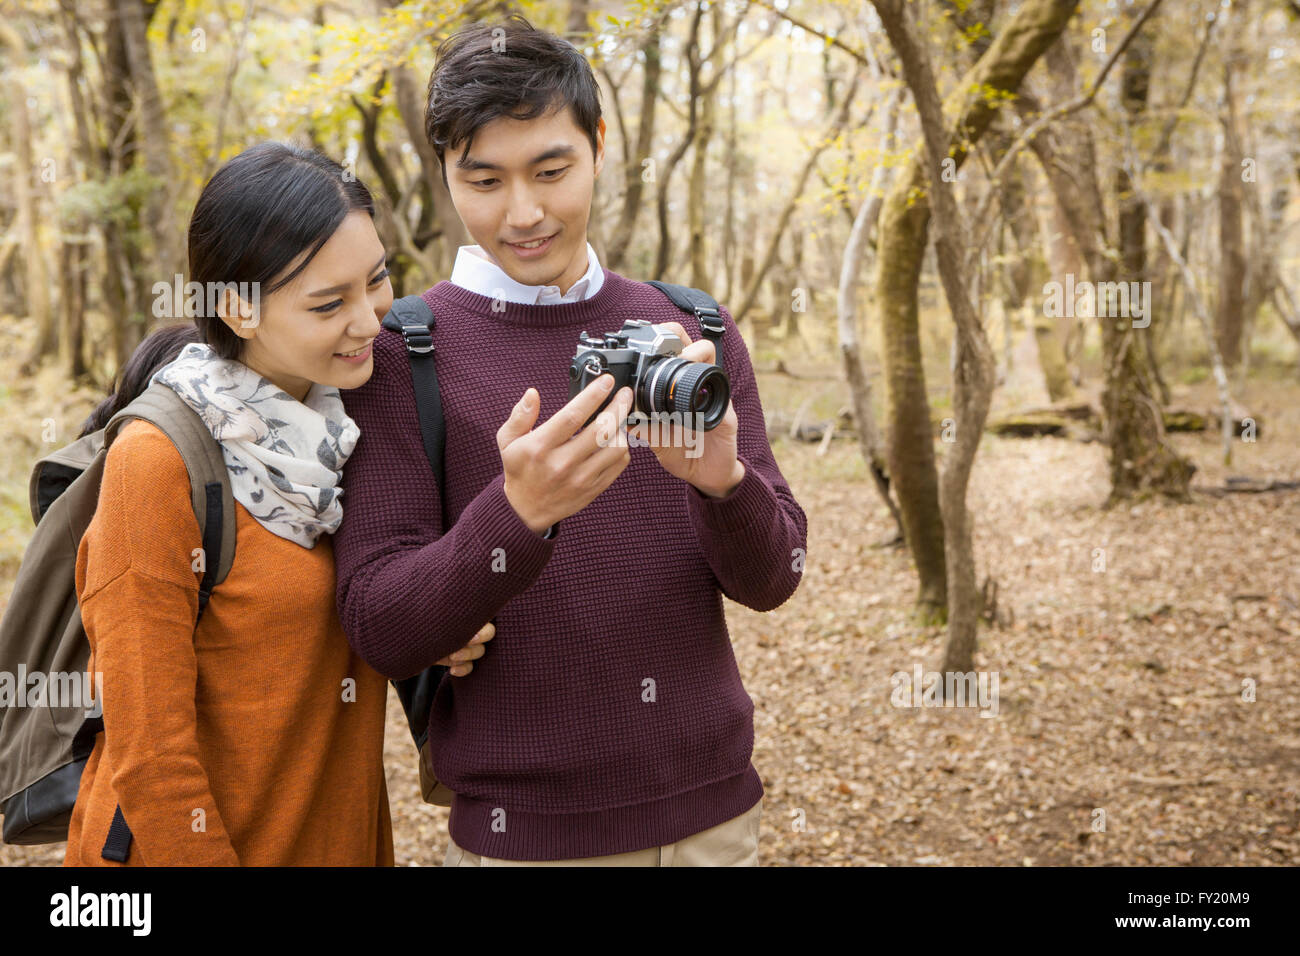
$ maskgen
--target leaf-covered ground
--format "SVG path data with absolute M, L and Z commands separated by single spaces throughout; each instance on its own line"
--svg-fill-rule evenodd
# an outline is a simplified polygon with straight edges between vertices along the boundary
M 1300 631 L 1300 492 L 1200 497 L 1185 506 L 1154 500 L 1106 511 L 1107 467 L 1104 447 L 1056 439 L 989 439 L 979 453 L 971 491 L 979 569 L 997 580 L 1000 626 L 981 628 L 977 667 L 998 676 L 997 715 L 983 718 L 979 709 L 893 707 L 891 674 L 939 667 L 944 634 L 911 622 L 916 582 L 905 551 L 876 547 L 893 533 L 852 441 L 833 441 L 823 457 L 810 445 L 777 440 L 776 456 L 809 518 L 808 558 L 802 586 L 786 605 L 765 615 L 728 603 L 728 618 L 744 683 L 756 704 L 754 761 L 766 785 L 760 861 L 766 865 L 1140 865 L 1293 864 L 1300 860 L 1296 790 L 1300 783 L 1300 703 L 1295 692 Z M 1198 463 L 1197 484 L 1221 484 L 1226 473 L 1293 480 L 1300 476 L 1300 386 L 1269 381 L 1240 396 L 1265 425 L 1258 443 L 1237 443 L 1233 468 L 1221 467 L 1214 437 L 1178 435 L 1173 442 Z M 413 752 L 399 706 L 390 694 L 386 761 L 399 865 L 439 865 L 447 847 L 447 811 L 420 803 Z M 0 848 L 0 864 L 59 863 L 63 848 Z M 774 379 L 762 387 L 769 408 L 806 383 Z M 1209 408 L 1213 393 L 1199 385 L 1177 401 Z M 0 582 L 1 604 L 13 579 L 11 564 Z M 19 388 L 9 399 L 37 400 Z

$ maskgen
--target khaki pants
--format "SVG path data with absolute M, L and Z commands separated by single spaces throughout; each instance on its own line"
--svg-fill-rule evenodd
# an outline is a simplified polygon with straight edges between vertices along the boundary
M 467 851 L 451 841 L 443 866 L 649 866 L 758 866 L 758 840 L 762 803 L 761 799 L 751 810 L 723 823 L 668 845 L 623 853 L 579 859 L 541 861 L 517 861 L 486 857 Z

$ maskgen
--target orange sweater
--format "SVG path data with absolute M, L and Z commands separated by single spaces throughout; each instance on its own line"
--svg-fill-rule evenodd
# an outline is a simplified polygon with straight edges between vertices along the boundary
M 333 538 L 324 535 L 311 550 L 270 533 L 236 502 L 238 543 L 232 570 L 212 594 L 196 634 L 199 576 L 191 567 L 202 543 L 182 459 L 167 437 L 149 422 L 130 422 L 107 454 L 99 505 L 79 548 L 75 584 L 91 652 L 89 671 L 102 673 L 105 732 L 99 735 L 82 777 L 71 821 L 64 865 L 118 866 L 100 856 L 117 805 L 134 834 L 127 865 L 393 865 L 393 845 L 382 757 L 387 681 L 352 653 L 336 614 Z

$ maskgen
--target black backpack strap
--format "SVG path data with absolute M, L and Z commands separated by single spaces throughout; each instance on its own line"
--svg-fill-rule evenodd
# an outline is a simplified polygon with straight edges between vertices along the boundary
M 196 627 L 203 614 L 217 579 L 219 561 L 206 561 L 206 555 L 220 555 L 223 542 L 223 485 L 219 482 L 210 482 L 205 485 L 205 506 L 206 518 L 203 530 L 202 546 L 205 557 L 205 568 L 198 596 L 198 611 L 196 619 Z
M 436 317 L 422 295 L 413 295 L 397 299 L 382 322 L 383 327 L 401 334 L 407 350 L 423 446 L 436 480 L 443 509 L 445 534 L 444 466 L 445 426 L 434 357 L 433 332 Z M 443 677 L 449 669 L 442 665 L 433 665 L 410 678 L 391 681 L 406 714 L 409 728 L 418 750 L 422 750 L 428 736 L 428 724 L 434 696 Z
M 443 457 L 445 430 L 434 357 L 433 332 L 435 318 L 431 309 L 420 294 L 398 298 L 382 322 L 383 326 L 402 335 L 410 362 L 417 410 L 424 448 L 440 490 L 444 487 Z
M 725 330 L 718 302 L 706 292 L 691 287 L 667 283 L 657 280 L 649 280 L 648 284 L 660 290 L 682 311 L 695 316 L 699 322 L 702 333 L 705 337 L 714 343 L 716 352 L 716 366 L 724 368 L 723 337 Z
M 123 863 L 127 860 L 132 839 L 132 834 L 124 818 L 120 804 L 115 810 L 105 844 L 101 854 L 102 858 Z

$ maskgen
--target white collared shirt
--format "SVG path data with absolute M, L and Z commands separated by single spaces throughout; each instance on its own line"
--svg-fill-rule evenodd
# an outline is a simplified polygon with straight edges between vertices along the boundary
M 588 270 L 562 295 L 557 285 L 525 285 L 515 281 L 477 245 L 459 247 L 450 281 L 455 285 L 487 297 L 527 305 L 545 305 L 575 302 L 592 297 L 598 292 L 604 281 L 603 270 L 594 250 L 588 241 Z

